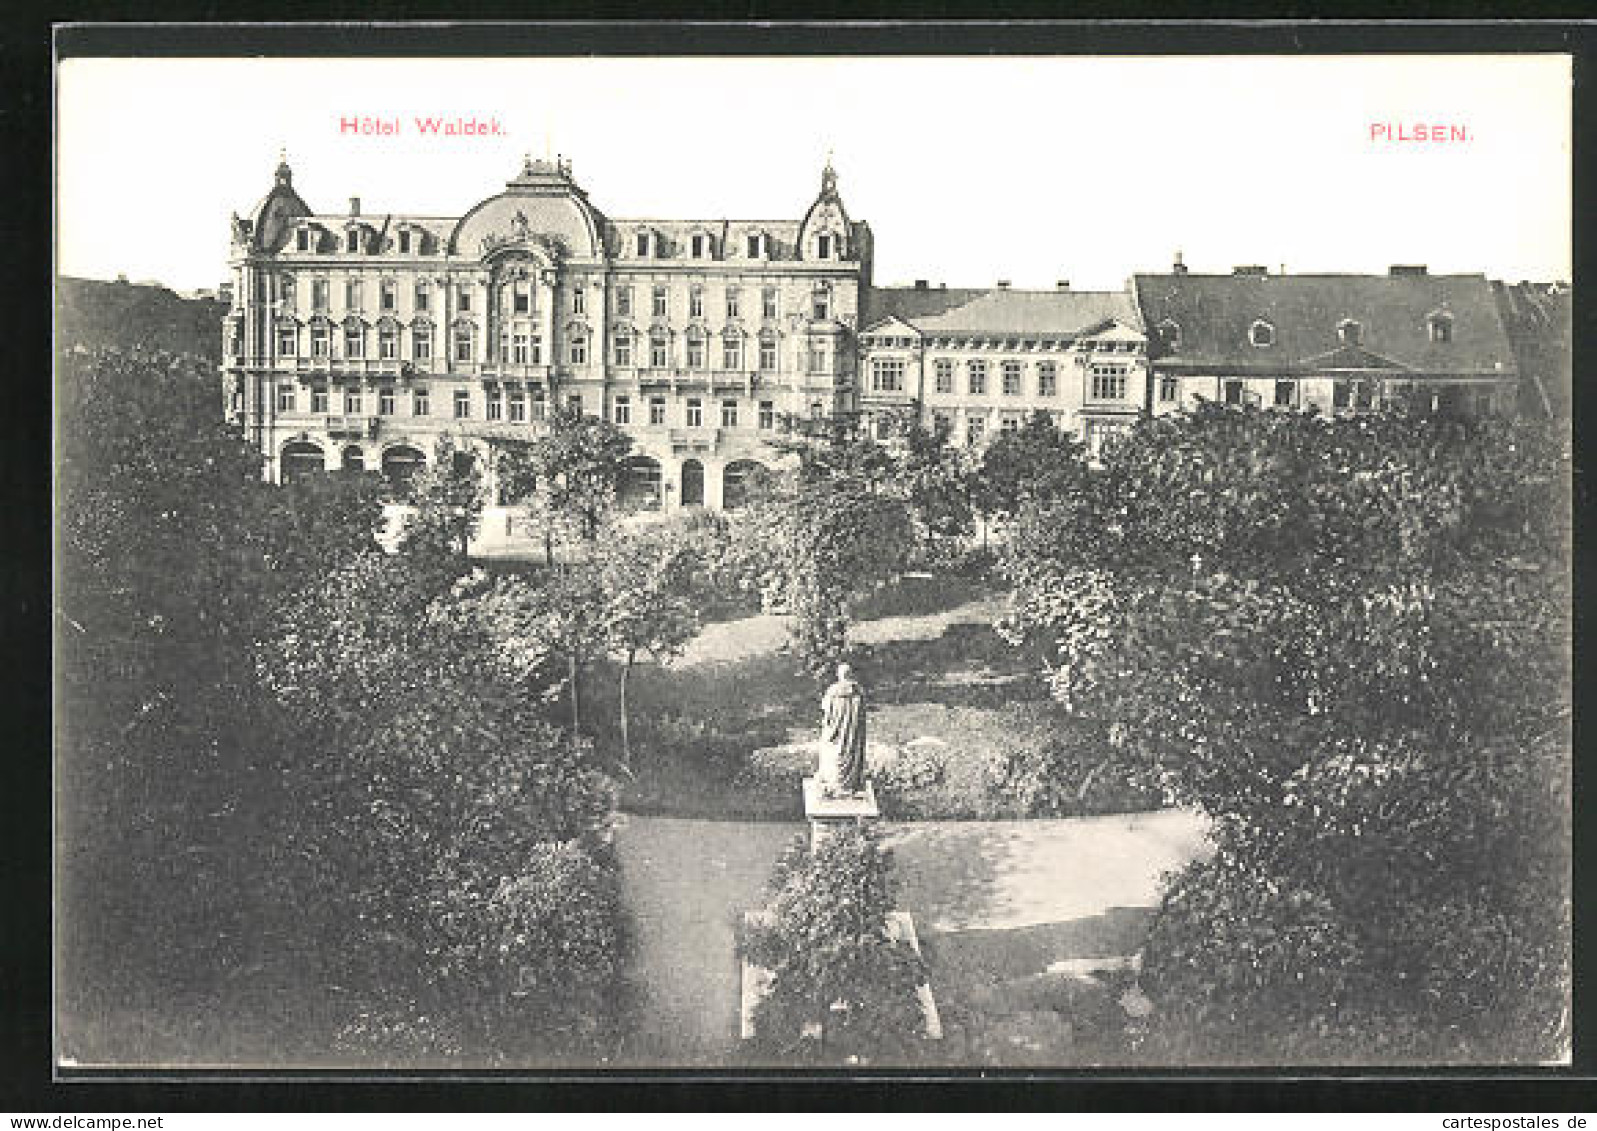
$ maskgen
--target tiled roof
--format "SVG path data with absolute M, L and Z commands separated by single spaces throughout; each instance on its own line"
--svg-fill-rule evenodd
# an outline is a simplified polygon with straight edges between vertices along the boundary
M 1272 372 L 1319 369 L 1343 354 L 1338 326 L 1349 319 L 1361 327 L 1360 347 L 1375 363 L 1383 359 L 1416 373 L 1515 375 L 1515 359 L 1491 289 L 1484 275 L 1224 275 L 1162 274 L 1134 276 L 1134 284 L 1141 315 L 1164 367 Z M 1158 346 L 1160 323 L 1172 319 L 1180 328 L 1179 348 L 1171 351 Z M 1250 339 L 1251 327 L 1260 320 L 1273 326 L 1273 345 L 1255 348 Z M 1430 317 L 1440 313 L 1451 317 L 1450 341 L 1432 341 Z
M 1137 329 L 1141 324 L 1131 295 L 1124 291 L 1018 290 L 1011 288 L 909 288 L 871 288 L 863 298 L 862 326 L 866 326 L 890 316 L 911 324 L 926 335 L 961 336 L 1073 337 L 1113 319 Z

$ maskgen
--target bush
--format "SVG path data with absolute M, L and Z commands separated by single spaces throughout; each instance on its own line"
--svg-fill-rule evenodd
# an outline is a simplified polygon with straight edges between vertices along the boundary
M 1119 757 L 1106 729 L 1089 721 L 1067 717 L 1060 720 L 1055 731 L 1040 743 L 1017 744 L 997 749 L 987 767 L 994 792 L 1010 800 L 1020 815 L 1035 817 L 1061 817 L 1149 811 L 1167 804 L 1163 791 L 1155 785 L 1144 781 Z
M 750 930 L 742 943 L 747 960 L 772 972 L 771 990 L 754 1012 L 760 1050 L 781 1059 L 853 1063 L 916 1060 L 921 1048 L 923 1020 L 915 989 L 926 981 L 920 956 L 888 936 L 886 914 L 893 909 L 896 892 L 889 853 L 881 849 L 878 834 L 867 825 L 831 833 L 812 854 L 805 838 L 795 841 L 779 861 L 772 875 L 769 925 Z M 820 1038 L 812 1042 L 800 1037 L 807 1024 L 820 1026 Z

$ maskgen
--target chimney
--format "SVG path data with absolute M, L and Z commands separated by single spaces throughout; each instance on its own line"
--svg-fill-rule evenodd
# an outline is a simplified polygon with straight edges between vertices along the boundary
M 360 197 L 351 195 L 349 203 L 349 216 L 356 217 L 360 216 Z
M 1265 277 L 1269 274 L 1267 267 L 1263 265 L 1241 265 L 1234 267 L 1233 276 L 1261 277 Z
M 918 279 L 914 281 L 914 289 L 922 291 L 929 289 L 929 285 L 928 280 L 922 279 Z
M 1393 277 L 1406 276 L 1426 276 L 1429 272 L 1426 264 L 1393 264 L 1389 269 L 1389 275 Z
M 1056 290 L 1067 290 L 1070 288 L 1070 284 L 1069 280 L 1056 280 Z
M 1174 261 L 1172 267 L 1172 273 L 1178 275 L 1184 275 L 1188 273 L 1188 269 L 1183 260 L 1183 255 L 1181 251 L 1177 250 L 1174 256 Z
M 944 282 L 945 283 L 939 283 L 939 290 L 946 290 L 948 285 Z
M 1009 279 L 999 279 L 996 284 L 998 289 L 1009 289 L 1011 284 Z

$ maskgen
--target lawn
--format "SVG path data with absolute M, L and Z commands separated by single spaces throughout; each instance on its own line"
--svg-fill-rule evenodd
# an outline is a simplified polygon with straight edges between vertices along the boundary
M 912 576 L 878 590 L 863 603 L 851 633 L 853 665 L 870 698 L 870 772 L 892 818 L 1004 818 L 1036 815 L 1036 801 L 1011 789 L 1013 775 L 1047 757 L 1069 724 L 1048 697 L 1039 656 L 1004 642 L 991 627 L 1004 610 L 1004 596 L 970 578 Z M 633 766 L 623 779 L 622 809 L 632 813 L 681 817 L 756 820 L 801 820 L 800 778 L 813 770 L 821 685 L 805 673 L 788 650 L 785 618 L 754 614 L 708 624 L 679 660 L 667 666 L 641 664 L 631 679 Z M 1129 788 L 1113 774 L 1090 775 L 1100 759 L 1094 756 L 1075 775 L 1092 788 L 1047 812 L 1059 816 L 1152 809 L 1158 801 Z M 614 674 L 599 670 L 584 684 L 585 724 L 609 758 L 619 757 Z

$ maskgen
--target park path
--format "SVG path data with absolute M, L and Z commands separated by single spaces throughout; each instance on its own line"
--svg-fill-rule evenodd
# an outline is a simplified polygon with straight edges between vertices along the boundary
M 896 859 L 903 906 L 912 912 L 937 969 L 940 956 L 965 979 L 991 980 L 1036 974 L 1070 958 L 1121 956 L 1134 948 L 1149 909 L 1158 901 L 1160 875 L 1206 852 L 1203 822 L 1191 812 L 1173 810 L 1156 813 L 1060 820 L 888 823 L 884 829 Z M 636 1033 L 616 1058 L 621 1064 L 723 1065 L 735 1044 L 740 972 L 734 950 L 734 924 L 743 911 L 758 904 L 772 866 L 784 846 L 804 829 L 798 825 L 625 816 L 617 831 L 626 903 L 635 921 L 635 946 L 631 973 L 640 994 Z

